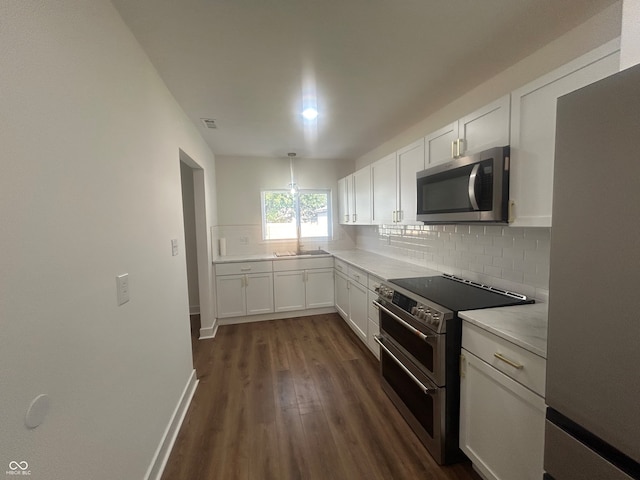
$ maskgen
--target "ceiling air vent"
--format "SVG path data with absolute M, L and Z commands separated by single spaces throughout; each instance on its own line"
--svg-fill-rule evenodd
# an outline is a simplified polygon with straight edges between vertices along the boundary
M 216 129 L 218 128 L 216 123 L 215 120 L 216 119 L 206 118 L 201 118 L 201 119 L 204 124 L 206 128 L 212 129 Z

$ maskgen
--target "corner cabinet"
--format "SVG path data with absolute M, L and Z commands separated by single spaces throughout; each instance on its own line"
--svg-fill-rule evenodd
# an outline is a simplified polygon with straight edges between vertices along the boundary
M 259 262 L 251 262 L 220 264 L 216 265 L 217 317 L 222 318 L 269 313 L 274 312 L 272 261 L 261 261 Z
M 540 480 L 543 475 L 544 426 L 545 422 L 544 382 L 546 360 L 465 321 L 463 325 L 460 371 L 461 383 L 460 406 L 460 447 L 487 480 Z
M 371 168 L 369 164 L 367 166 L 346 177 L 338 180 L 339 223 L 345 225 L 367 225 L 371 223 Z
M 512 93 L 510 197 L 513 203 L 512 214 L 514 218 L 513 226 L 551 227 L 552 223 L 552 210 L 553 176 L 555 149 L 556 104 L 559 97 L 601 79 L 618 71 L 619 65 L 619 40 L 614 40 L 594 50 L 517 90 Z

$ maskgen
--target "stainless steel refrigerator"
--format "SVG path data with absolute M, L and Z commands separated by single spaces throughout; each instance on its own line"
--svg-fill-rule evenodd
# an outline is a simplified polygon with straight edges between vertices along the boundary
M 545 477 L 557 480 L 610 480 L 640 478 L 640 65 L 559 98 L 558 103 L 554 181 L 553 225 L 551 231 L 549 323 L 546 400 L 548 405 L 545 432 Z

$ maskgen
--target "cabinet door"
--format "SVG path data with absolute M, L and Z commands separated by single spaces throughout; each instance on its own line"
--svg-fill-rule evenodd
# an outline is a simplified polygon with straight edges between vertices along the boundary
M 305 272 L 306 278 L 306 308 L 311 308 L 332 307 L 334 304 L 334 271 L 332 267 L 325 269 L 318 269 L 308 270 Z
M 448 125 L 425 137 L 425 168 L 453 159 L 452 143 L 458 138 L 458 122 L 456 121 Z
M 402 224 L 423 224 L 416 220 L 417 204 L 416 173 L 424 169 L 425 162 L 424 155 L 424 139 L 420 139 L 397 152 L 398 178 L 399 178 L 398 209 L 397 220 Z
M 487 364 L 466 350 L 462 349 L 461 364 L 460 441 L 460 447 L 485 477 L 492 480 L 540 480 L 543 475 L 543 460 L 545 409 L 545 404 L 542 398 Z
M 349 298 L 348 281 L 347 277 L 338 271 L 334 271 L 335 275 L 334 277 L 335 293 L 335 306 L 339 314 L 344 320 L 348 320 L 349 316 Z
M 218 318 L 224 318 L 228 317 L 241 316 L 246 314 L 246 308 L 244 281 L 244 275 L 229 275 L 227 276 L 220 276 L 216 277 L 217 309 L 217 314 Z
M 464 139 L 464 151 L 460 153 L 466 156 L 474 154 L 493 147 L 510 145 L 509 144 L 510 95 L 507 95 L 464 117 L 459 122 L 459 138 Z
M 618 68 L 619 52 L 615 45 L 608 44 L 513 92 L 512 99 L 511 129 L 512 133 L 511 155 L 510 196 L 514 203 L 514 219 L 513 226 L 529 226 L 550 227 L 552 223 L 552 194 L 555 148 L 556 106 L 557 98 L 605 77 L 616 72 Z
M 397 173 L 396 154 L 394 153 L 376 162 L 371 165 L 372 189 L 373 205 L 372 217 L 373 224 L 394 224 L 397 200 Z
M 246 314 L 249 315 L 271 313 L 274 311 L 273 296 L 273 273 L 263 273 L 249 274 L 245 276 Z
M 353 187 L 352 191 L 353 205 L 352 222 L 356 224 L 365 225 L 371 223 L 371 167 L 369 165 L 353 173 Z
M 361 338 L 365 343 L 367 338 L 368 316 L 367 300 L 368 296 L 366 287 L 354 282 L 349 281 L 349 323 L 354 330 Z
M 301 310 L 305 309 L 305 292 L 304 271 L 301 270 L 297 271 L 274 272 L 274 289 L 275 311 L 278 312 Z
M 349 177 L 342 178 L 338 180 L 338 198 L 339 220 L 339 224 L 350 224 L 349 197 L 349 185 L 351 176 L 347 176 Z

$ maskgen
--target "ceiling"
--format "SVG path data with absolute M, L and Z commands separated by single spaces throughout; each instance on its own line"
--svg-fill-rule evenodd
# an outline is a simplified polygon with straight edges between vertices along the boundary
M 355 159 L 414 124 L 474 86 L 487 79 L 604 9 L 616 0 L 210 0 L 112 0 L 182 108 L 198 128 L 216 155 L 284 157 L 290 150 L 305 158 L 334 158 Z M 314 121 L 305 121 L 299 113 L 309 104 L 316 104 L 320 116 Z M 200 118 L 215 118 L 218 129 L 206 129 Z

